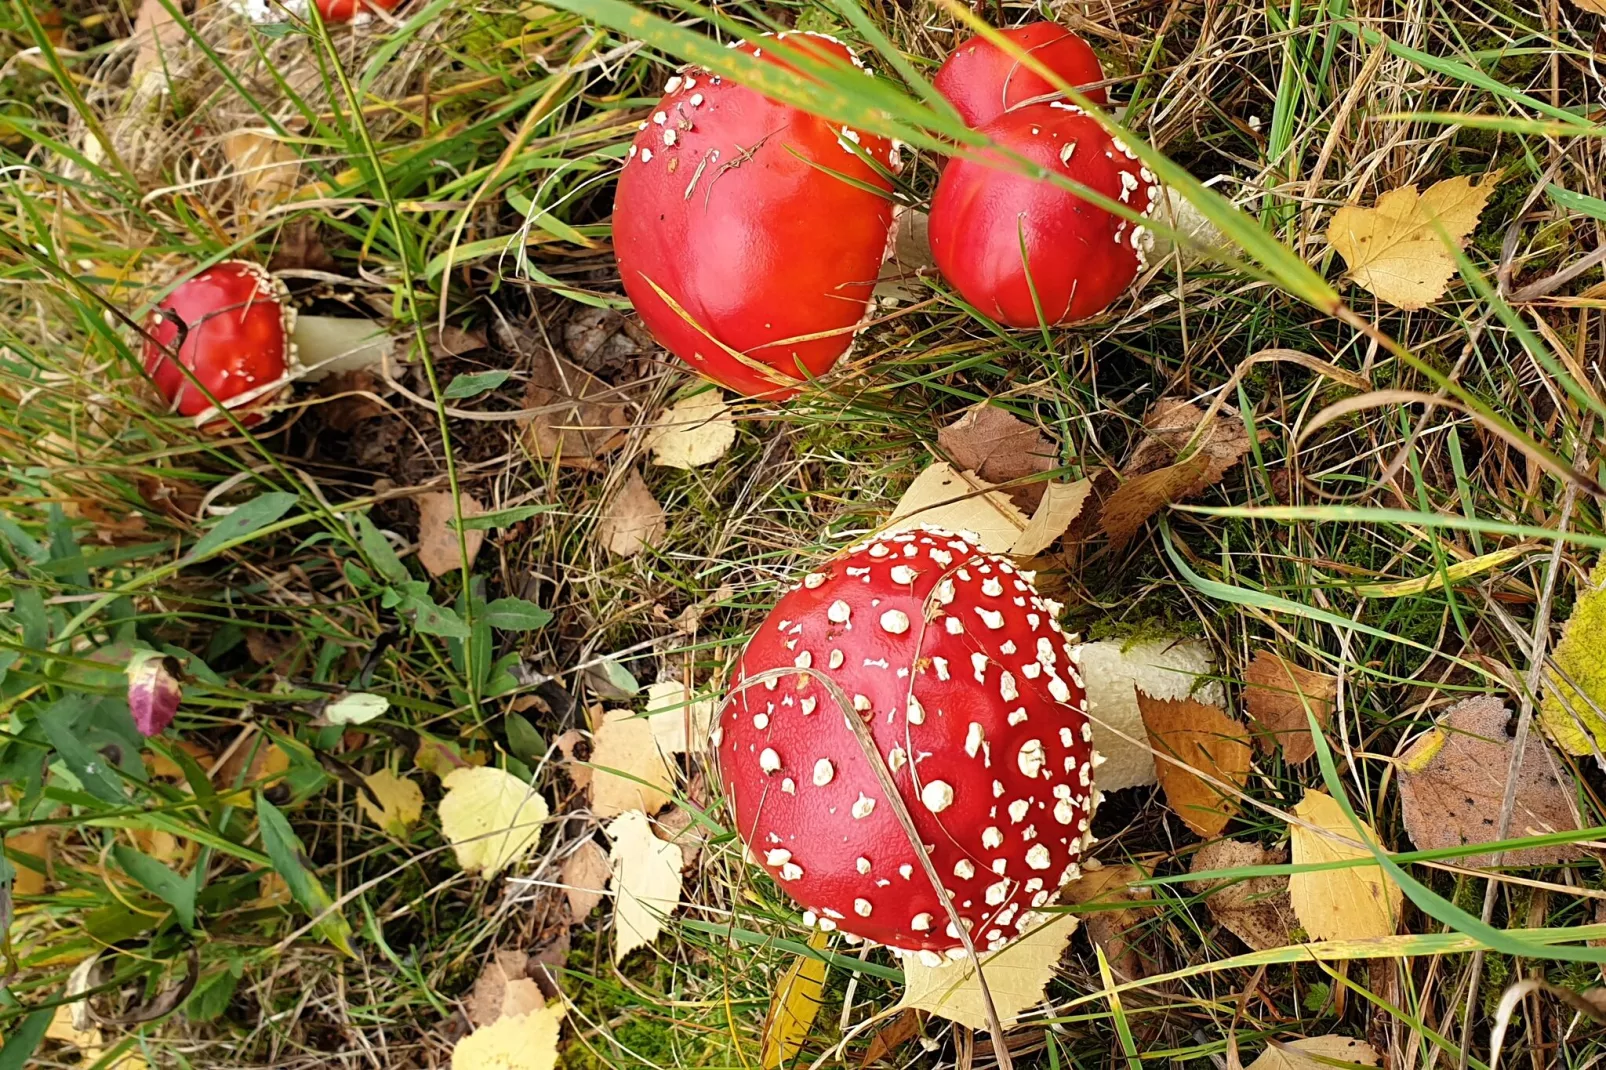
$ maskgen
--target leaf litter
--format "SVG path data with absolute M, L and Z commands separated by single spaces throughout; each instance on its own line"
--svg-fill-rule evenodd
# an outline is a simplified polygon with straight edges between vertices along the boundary
M 1280 743 L 1286 761 L 1295 764 L 1303 763 L 1315 754 L 1315 744 L 1310 732 L 1307 711 L 1313 712 L 1323 729 L 1330 724 L 1337 691 L 1337 678 L 1295 665 L 1275 653 L 1258 650 L 1245 672 L 1244 709 L 1257 726 L 1256 743 L 1263 752 L 1269 753 Z
M 1399 923 L 1404 892 L 1376 863 L 1343 868 L 1295 872 L 1289 878 L 1290 903 L 1303 928 L 1317 940 L 1346 940 L 1373 939 L 1394 934 Z M 1301 823 L 1289 825 L 1293 865 L 1374 858 L 1371 851 L 1357 843 L 1358 834 L 1377 844 L 1376 832 L 1363 820 L 1359 834 L 1337 802 L 1324 792 L 1310 788 L 1291 812 Z
M 1243 789 L 1247 782 L 1252 756 L 1245 727 L 1218 707 L 1189 699 L 1158 700 L 1139 691 L 1136 698 L 1154 755 L 1157 777 L 1171 808 L 1191 830 L 1203 838 L 1218 836 L 1239 809 L 1239 801 L 1229 788 Z M 1160 755 L 1174 757 L 1178 762 L 1163 760 Z

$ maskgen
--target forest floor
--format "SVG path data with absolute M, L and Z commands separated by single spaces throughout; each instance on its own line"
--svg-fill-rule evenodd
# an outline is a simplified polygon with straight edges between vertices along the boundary
M 609 243 L 614 183 L 635 131 L 685 57 L 669 20 L 704 42 L 792 26 L 849 39 L 882 74 L 932 74 L 971 12 L 930 0 L 630 7 L 607 0 L 415 0 L 361 27 L 249 21 L 222 2 L 16 0 L 0 11 L 0 553 L 0 829 L 7 852 L 0 1067 L 445 1067 L 460 1039 L 518 1015 L 510 990 L 562 1009 L 562 1067 L 759 1067 L 779 1039 L 770 1008 L 790 966 L 822 964 L 822 1005 L 786 1052 L 790 1065 L 988 1067 L 999 1058 L 986 1033 L 902 1009 L 899 960 L 807 931 L 785 893 L 744 861 L 698 739 L 669 757 L 665 798 L 629 849 L 588 764 L 610 711 L 717 701 L 744 640 L 788 582 L 883 522 L 918 473 L 944 460 L 1002 484 L 1029 513 L 1045 482 L 1088 485 L 1089 505 L 1034 562 L 1082 637 L 1203 651 L 1196 697 L 1249 726 L 1251 666 L 1275 654 L 1305 671 L 1327 732 L 1313 759 L 1259 746 L 1208 836 L 1178 814 L 1175 780 L 1111 791 L 1093 827 L 1113 895 L 1091 910 L 1007 1041 L 1015 1067 L 1345 1065 L 1364 1051 L 1300 1063 L 1277 1044 L 1336 1034 L 1362 1041 L 1389 1067 L 1488 1067 L 1498 1022 L 1507 1066 L 1587 1068 L 1606 1052 L 1586 991 L 1601 983 L 1605 778 L 1588 733 L 1541 730 L 1561 672 L 1583 687 L 1586 728 L 1606 697 L 1590 575 L 1606 542 L 1597 457 L 1605 434 L 1606 20 L 1598 1 L 1174 0 L 977 8 L 995 25 L 1055 17 L 1096 46 L 1123 126 L 1182 169 L 1172 189 L 1239 210 L 1202 227 L 1206 250 L 1164 246 L 1132 291 L 1091 322 L 1037 332 L 998 329 L 929 274 L 911 280 L 822 388 L 785 405 L 725 397 L 731 434 L 688 467 L 666 466 L 653 426 L 698 384 L 631 316 Z M 390 365 L 303 385 L 252 435 L 168 415 L 140 370 L 138 325 L 176 277 L 226 257 L 267 264 L 305 312 L 369 318 L 396 338 Z M 1417 258 L 1442 262 L 1445 285 L 1394 304 L 1352 279 L 1328 232 L 1338 210 L 1455 178 L 1479 183 L 1463 255 L 1419 227 Z M 1099 512 L 1132 467 L 1160 398 L 1218 410 L 1240 442 L 1212 475 L 1115 538 Z M 472 872 L 441 820 L 442 779 L 474 766 L 507 770 L 551 809 L 537 839 L 501 872 Z M 1478 767 L 1493 780 L 1425 827 L 1403 796 L 1434 756 L 1414 747 L 1457 702 L 1489 694 L 1503 707 Z M 644 842 L 679 849 L 681 906 L 656 940 L 622 957 L 612 897 L 575 894 Z M 1402 863 L 1301 872 L 1295 807 L 1310 790 L 1340 794 Z M 130 728 L 125 667 L 143 649 L 176 657 L 184 702 L 167 732 L 145 740 Z M 1340 896 L 1362 872 L 1395 889 L 1387 934 L 1312 924 L 1311 877 Z M 1023 472 L 942 431 L 987 400 L 1052 455 Z M 1571 820 L 1549 838 L 1504 788 L 1517 739 L 1565 797 Z M 919 209 L 934 189 L 941 124 L 918 110 L 887 120 L 911 143 L 896 195 Z M 1205 855 L 1272 910 L 1270 936 L 1183 878 L 1217 839 L 1248 853 Z M 1461 821 L 1502 829 L 1524 855 L 1495 866 L 1438 842 Z M 513 1067 L 551 1065 L 534 1035 Z

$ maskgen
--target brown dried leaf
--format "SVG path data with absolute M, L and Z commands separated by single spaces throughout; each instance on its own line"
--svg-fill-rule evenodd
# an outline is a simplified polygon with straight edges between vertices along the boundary
M 364 421 L 380 416 L 386 411 L 385 406 L 377 399 L 382 390 L 378 381 L 369 371 L 356 370 L 334 373 L 318 381 L 312 392 L 317 396 L 331 399 L 318 405 L 317 411 L 325 427 L 338 432 L 349 433 Z
M 1507 736 L 1508 710 L 1496 697 L 1484 696 L 1466 700 L 1451 708 L 1434 728 L 1417 740 L 1399 760 L 1399 785 L 1405 829 L 1418 849 L 1428 850 L 1495 841 L 1514 741 Z M 1575 829 L 1579 824 L 1569 801 L 1576 795 L 1570 776 L 1557 770 L 1543 740 L 1535 733 L 1529 737 L 1517 775 L 1515 802 L 1507 838 Z M 1507 851 L 1504 865 L 1557 865 L 1582 857 L 1582 852 L 1571 844 Z M 1455 860 L 1471 869 L 1493 864 L 1493 855 L 1477 855 Z
M 465 1012 L 476 1028 L 484 1028 L 505 1017 L 514 1017 L 542 1009 L 546 1005 L 539 984 L 528 976 L 529 955 L 517 950 L 498 950 L 484 967 L 465 1003 Z
M 224 157 L 237 176 L 243 193 L 242 206 L 254 214 L 283 201 L 295 191 L 300 175 L 300 157 L 292 147 L 264 133 L 242 130 L 225 136 L 221 144 Z
M 484 332 L 477 329 L 467 329 L 449 324 L 443 327 L 433 323 L 426 331 L 426 339 L 433 354 L 450 357 L 459 356 L 487 348 L 488 342 Z
M 1266 876 L 1237 881 L 1218 879 L 1187 882 L 1188 889 L 1196 894 L 1207 895 L 1205 902 L 1213 917 L 1252 950 L 1266 950 L 1290 944 L 1292 932 L 1298 925 L 1288 894 L 1288 878 L 1284 876 Z M 1265 849 L 1254 843 L 1231 840 L 1219 840 L 1203 846 L 1193 857 L 1191 872 L 1198 873 L 1243 867 L 1286 863 L 1289 857 L 1285 848 Z
M 1106 958 L 1120 980 L 1135 980 L 1148 975 L 1144 957 L 1137 946 L 1138 933 L 1134 932 L 1144 913 L 1152 909 L 1152 893 L 1148 888 L 1131 889 L 1130 883 L 1148 878 L 1151 874 L 1140 866 L 1128 864 L 1093 866 L 1086 864 L 1079 879 L 1065 886 L 1061 897 L 1064 902 L 1101 908 L 1080 915 L 1081 922 L 1095 944 L 1103 950 Z M 1132 904 L 1111 910 L 1113 904 Z
M 1103 528 L 1117 546 L 1124 544 L 1150 516 L 1166 505 L 1193 497 L 1221 480 L 1249 449 L 1249 433 L 1235 411 L 1223 409 L 1201 430 L 1205 413 L 1193 404 L 1175 399 L 1160 399 L 1143 419 L 1149 436 L 1139 445 L 1122 471 L 1123 483 L 1106 501 L 1103 508 Z M 1176 460 L 1192 440 L 1194 448 L 1184 460 Z
M 604 505 L 595 531 L 599 542 L 612 553 L 622 557 L 632 557 L 663 538 L 667 532 L 667 521 L 664 511 L 639 473 L 632 469 Z
M 453 526 L 454 514 L 452 495 L 448 492 L 431 492 L 415 496 L 420 512 L 418 560 L 432 576 L 439 576 L 462 569 L 464 563 L 457 533 Z M 472 564 L 484 540 L 484 531 L 470 529 L 463 533 L 468 556 L 468 564 Z M 460 498 L 462 514 L 465 518 L 482 514 L 485 508 L 470 495 L 462 494 Z
M 580 367 L 548 353 L 536 356 L 524 398 L 524 408 L 541 410 L 525 418 L 525 441 L 536 457 L 590 460 L 612 451 L 621 444 L 630 422 L 626 403 L 616 390 Z
M 139 94 L 152 95 L 164 91 L 168 82 L 164 65 L 171 66 L 178 58 L 178 54 L 187 38 L 183 29 L 159 0 L 142 0 L 135 21 L 132 36 L 137 48 L 129 85 Z
M 1245 672 L 1244 706 L 1248 715 L 1259 727 L 1255 740 L 1264 753 L 1270 753 L 1279 742 L 1289 763 L 1303 763 L 1315 754 L 1315 746 L 1309 730 L 1307 706 L 1324 728 L 1330 723 L 1337 686 L 1336 678 L 1291 664 L 1273 652 L 1258 651 Z
M 684 865 L 688 870 L 694 866 L 709 835 L 706 827 L 695 822 L 690 813 L 678 807 L 672 807 L 655 820 L 655 832 L 663 840 L 677 844 L 682 849 Z
M 1137 699 L 1151 747 L 1157 755 L 1155 763 L 1158 779 L 1173 810 L 1199 837 L 1217 837 L 1238 809 L 1238 799 L 1227 794 L 1195 773 L 1161 757 L 1166 754 L 1202 773 L 1241 789 L 1247 780 L 1252 754 L 1245 727 L 1216 707 L 1188 699 L 1160 700 L 1138 691 Z
M 864 1070 L 880 1060 L 887 1059 L 901 1047 L 920 1033 L 920 1022 L 918 1011 L 906 1010 L 893 1019 L 891 1023 L 875 1033 L 859 1064 L 860 1070 Z
M 1083 479 L 1072 483 L 1054 483 L 1039 484 L 1043 492 L 1039 503 L 1028 524 L 1010 549 L 1015 556 L 1028 557 L 1041 553 L 1067 532 L 1071 525 L 1081 514 L 1090 494 L 1093 484 L 1091 479 Z
M 1582 10 L 1599 16 L 1606 17 L 1606 0 L 1572 0 L 1572 3 L 1577 7 Z
M 582 922 L 603 899 L 611 868 L 607 853 L 594 840 L 588 839 L 566 858 L 560 872 L 560 879 L 568 902 L 571 920 Z
M 1101 514 L 1101 526 L 1116 547 L 1124 546 L 1139 529 L 1162 508 L 1193 493 L 1208 467 L 1208 459 L 1201 453 L 1197 453 L 1184 462 L 1145 473 L 1126 480 L 1105 500 Z
M 1058 448 L 1035 428 L 1002 409 L 984 403 L 965 412 L 958 420 L 939 431 L 938 442 L 959 469 L 972 471 L 988 482 L 1000 484 L 1050 471 L 1058 465 Z M 1035 482 L 1007 488 L 1006 492 L 1024 509 L 1035 509 L 1043 496 L 1045 483 Z

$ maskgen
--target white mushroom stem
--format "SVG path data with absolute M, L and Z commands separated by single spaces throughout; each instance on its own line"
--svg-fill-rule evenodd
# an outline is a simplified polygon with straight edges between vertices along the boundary
M 366 319 L 301 314 L 297 317 L 292 336 L 292 367 L 299 365 L 299 380 L 315 382 L 334 374 L 372 369 L 381 366 L 393 348 L 393 339 L 381 325 Z

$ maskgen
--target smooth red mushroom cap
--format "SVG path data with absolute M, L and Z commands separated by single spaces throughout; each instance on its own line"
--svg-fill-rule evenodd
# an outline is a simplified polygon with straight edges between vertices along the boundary
M 261 266 L 242 261 L 226 261 L 206 269 L 176 287 L 147 318 L 143 365 L 172 409 L 185 417 L 202 414 L 212 406 L 203 393 L 192 386 L 168 353 L 176 344 L 178 358 L 221 404 L 256 393 L 240 404 L 246 408 L 271 402 L 280 391 L 263 388 L 283 381 L 291 362 L 290 336 L 295 316 L 281 284 Z M 242 417 L 248 424 L 261 419 L 260 413 Z
M 988 39 L 977 35 L 961 44 L 949 55 L 932 81 L 935 88 L 954 105 L 969 127 L 978 127 L 993 120 L 1010 108 L 1031 99 L 1058 92 L 1057 87 Z M 1074 88 L 1102 81 L 1104 76 L 1100 62 L 1090 46 L 1082 38 L 1058 24 L 1043 21 L 999 32 Z M 1084 95 L 1095 104 L 1104 105 L 1107 99 L 1103 87 L 1085 89 Z
M 360 13 L 366 13 L 373 9 L 389 11 L 400 5 L 401 0 L 317 0 L 317 7 L 324 21 L 330 23 L 341 23 L 351 21 Z
M 796 394 L 795 381 L 822 374 L 850 347 L 854 331 L 867 315 L 871 292 L 887 246 L 893 203 L 870 190 L 891 190 L 890 182 L 857 153 L 861 149 L 887 170 L 896 170 L 893 144 L 792 108 L 701 69 L 689 69 L 670 79 L 664 95 L 634 139 L 618 182 L 612 235 L 625 289 L 643 321 L 660 344 L 707 377 L 745 395 L 780 399 Z M 743 47 L 761 59 L 791 67 L 788 59 L 805 50 L 815 59 L 858 66 L 847 47 L 815 34 L 788 34 Z
M 1052 325 L 1079 321 L 1101 312 L 1133 282 L 1153 237 L 1147 229 L 1046 181 L 983 162 L 956 158 L 943 170 L 929 216 L 929 234 L 934 261 L 943 275 L 973 306 L 1000 322 L 1020 329 L 1039 326 L 1033 292 L 1041 306 L 1041 321 Z M 1160 200 L 1156 176 L 1095 120 L 1071 104 L 1050 101 L 1014 109 L 981 128 L 997 145 L 1147 215 Z
M 999 947 L 1031 924 L 1030 915 L 1077 873 L 1092 810 L 1094 757 L 1082 683 L 1053 604 L 1037 596 L 1032 575 L 979 548 L 972 537 L 926 528 L 875 538 L 813 571 L 780 600 L 744 650 L 713 741 L 739 833 L 758 862 L 823 926 L 928 956 L 963 946 L 845 715 L 863 719 L 947 893 L 979 948 Z M 809 668 L 836 683 L 848 701 L 846 712 L 818 677 L 798 672 L 740 687 L 765 670 Z

